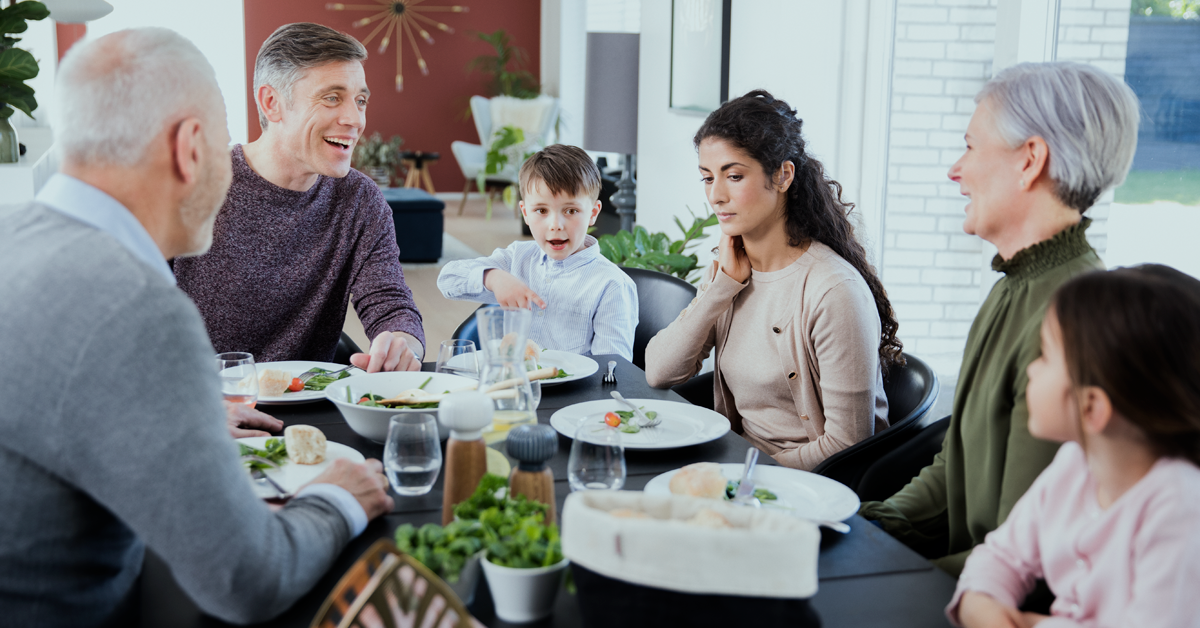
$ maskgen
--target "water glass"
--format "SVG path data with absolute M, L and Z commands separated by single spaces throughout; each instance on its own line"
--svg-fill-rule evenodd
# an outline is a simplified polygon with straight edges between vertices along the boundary
M 417 496 L 429 493 L 435 483 L 442 464 L 442 455 L 436 416 L 432 414 L 408 414 L 394 415 L 390 420 L 383 461 L 386 474 L 394 491 L 400 496 Z
M 620 431 L 598 422 L 584 420 L 577 428 L 571 448 L 568 465 L 568 477 L 571 491 L 588 490 L 617 490 L 623 487 L 626 477 L 626 467 Z
M 531 396 L 531 410 L 536 411 L 540 402 L 542 394 L 541 380 L 530 380 Z M 526 361 L 525 367 L 527 373 L 538 368 L 536 360 L 530 359 Z
M 475 342 L 469 340 L 454 339 L 443 341 L 440 346 L 436 366 L 436 372 L 447 373 L 469 377 L 478 378 L 478 366 Z
M 253 356 L 249 353 L 243 352 L 220 353 L 216 357 L 221 385 L 221 391 L 225 399 L 230 402 L 244 404 L 252 408 L 256 405 L 258 393 L 258 379 Z

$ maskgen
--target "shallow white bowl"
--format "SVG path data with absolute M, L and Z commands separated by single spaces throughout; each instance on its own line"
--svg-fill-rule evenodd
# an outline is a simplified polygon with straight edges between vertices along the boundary
M 441 393 L 446 390 L 474 389 L 477 385 L 477 380 L 450 374 L 427 372 L 382 372 L 353 376 L 330 384 L 325 390 L 326 398 L 334 403 L 352 429 L 357 433 L 378 443 L 383 443 L 386 439 L 390 417 L 400 414 L 415 413 L 429 413 L 437 416 L 438 408 L 408 409 L 361 406 L 347 400 L 347 389 L 351 390 L 351 397 L 355 402 L 364 395 L 370 393 L 388 398 L 407 390 L 417 388 L 427 379 L 431 379 L 424 389 L 432 393 Z

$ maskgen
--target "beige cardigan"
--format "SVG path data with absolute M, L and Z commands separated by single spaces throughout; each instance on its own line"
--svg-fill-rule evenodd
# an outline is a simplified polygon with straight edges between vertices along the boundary
M 731 391 L 721 373 L 722 355 L 740 348 L 726 346 L 735 300 L 749 282 L 741 285 L 719 270 L 671 325 L 659 332 L 646 348 L 646 374 L 649 385 L 662 388 L 682 383 L 696 374 L 714 346 L 717 352 L 715 379 L 715 410 L 728 418 L 733 429 L 784 466 L 808 470 L 835 453 L 887 427 L 888 410 L 878 352 L 882 328 L 872 294 L 857 270 L 827 246 L 815 241 L 796 263 L 803 266 L 793 279 L 801 291 L 788 308 L 782 308 L 772 330 L 780 362 L 779 381 L 786 382 L 795 406 L 795 415 L 807 434 L 807 440 L 761 439 L 743 430 L 743 421 L 756 422 L 756 416 L 740 416 L 734 401 L 735 395 L 754 395 L 755 390 Z

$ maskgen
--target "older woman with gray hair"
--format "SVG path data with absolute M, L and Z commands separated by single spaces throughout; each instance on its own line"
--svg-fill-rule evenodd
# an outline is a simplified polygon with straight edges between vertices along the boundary
M 1062 62 L 1020 64 L 998 73 L 976 96 L 977 107 L 966 132 L 967 150 L 948 172 L 968 199 L 963 230 L 994 244 L 998 250 L 991 267 L 1004 274 L 985 300 L 969 331 L 948 430 L 940 454 L 906 486 L 884 502 L 865 502 L 860 513 L 928 557 L 947 572 L 957 576 L 971 550 L 1004 521 L 1014 505 L 1053 458 L 1059 444 L 1034 439 L 1027 429 L 1026 367 L 1040 355 L 1040 324 L 1051 294 L 1069 278 L 1104 266 L 1084 237 L 1091 220 L 1083 215 L 1104 191 L 1122 183 L 1130 166 L 1136 146 L 1139 105 L 1130 87 L 1093 66 Z

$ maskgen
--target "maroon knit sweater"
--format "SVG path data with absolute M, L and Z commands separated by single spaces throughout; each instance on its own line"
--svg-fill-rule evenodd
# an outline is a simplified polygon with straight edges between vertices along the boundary
M 215 221 L 213 248 L 204 256 L 175 259 L 174 270 L 180 288 L 190 296 L 203 316 L 212 344 L 218 352 L 247 351 L 259 362 L 286 360 L 332 360 L 343 326 L 350 295 L 370 339 L 384 331 L 405 331 L 424 343 L 421 317 L 403 277 L 390 208 L 372 180 L 352 168 L 346 178 L 321 177 L 308 191 L 300 192 L 277 187 L 254 172 L 246 162 L 241 145 L 232 149 L 233 178 L 229 193 Z

